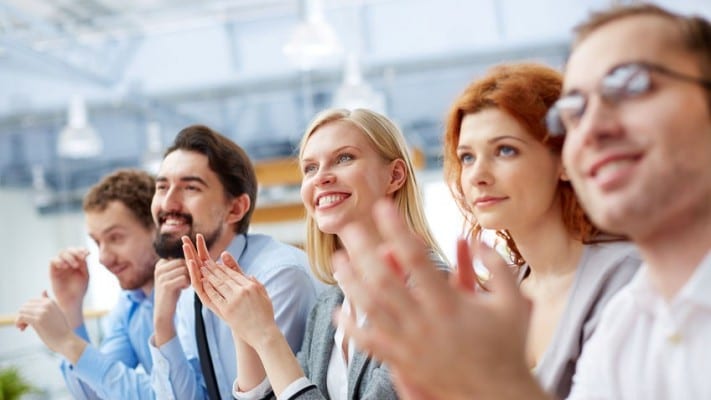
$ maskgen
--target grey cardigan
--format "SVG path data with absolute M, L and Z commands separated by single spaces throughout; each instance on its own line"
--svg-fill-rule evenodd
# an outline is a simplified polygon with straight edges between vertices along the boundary
M 317 400 L 329 399 L 326 381 L 328 368 L 334 342 L 335 328 L 332 322 L 333 311 L 343 303 L 344 295 L 338 286 L 333 286 L 324 290 L 310 314 L 307 320 L 303 344 L 297 356 L 306 376 L 313 384 L 290 398 L 292 399 Z M 348 371 L 348 398 L 354 400 L 358 399 L 369 400 L 384 400 L 397 399 L 397 395 L 393 386 L 389 372 L 384 365 L 377 361 L 356 350 L 353 355 Z
M 545 390 L 561 399 L 566 399 L 572 387 L 572 380 L 576 370 L 576 364 L 585 343 L 592 335 L 599 321 L 602 310 L 611 297 L 632 278 L 642 261 L 635 247 L 627 241 L 585 245 L 584 252 L 577 269 L 566 306 L 556 328 L 550 344 L 535 369 L 535 374 Z M 526 264 L 519 273 L 519 283 L 530 273 L 529 268 Z

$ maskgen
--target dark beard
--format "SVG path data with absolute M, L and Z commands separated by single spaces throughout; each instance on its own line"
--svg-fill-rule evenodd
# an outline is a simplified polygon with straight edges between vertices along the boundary
M 182 247 L 183 245 L 181 237 L 174 237 L 169 234 L 164 234 L 158 233 L 153 243 L 154 249 L 160 258 L 169 259 L 184 258 L 184 255 Z M 202 233 L 205 239 L 207 248 L 210 249 L 222 233 L 222 227 L 220 226 L 210 233 Z M 194 245 L 196 242 L 196 233 L 191 229 L 187 235 L 192 241 Z

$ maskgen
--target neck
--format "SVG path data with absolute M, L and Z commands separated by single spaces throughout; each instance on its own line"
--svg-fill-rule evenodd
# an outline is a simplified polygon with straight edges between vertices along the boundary
M 153 290 L 154 284 L 154 283 L 153 279 L 150 279 L 146 284 L 141 287 L 141 289 L 144 293 L 146 296 L 150 296 Z
M 519 251 L 531 270 L 529 277 L 535 279 L 547 276 L 551 277 L 570 274 L 576 270 L 583 251 L 583 244 L 570 235 L 561 218 L 548 217 L 543 218 L 531 227 L 509 231 L 514 240 Z
M 682 217 L 676 216 L 671 223 L 660 224 L 661 228 L 645 235 L 633 236 L 633 240 L 638 246 L 648 269 L 648 274 L 653 285 L 667 301 L 672 300 L 692 276 L 705 256 L 711 251 L 711 206 L 704 204 L 696 209 Z
M 219 237 L 212 245 L 209 250 L 210 257 L 214 260 L 218 260 L 220 256 L 228 247 L 237 235 L 234 231 L 232 226 L 228 226 Z M 239 255 L 234 255 L 232 256 L 236 257 Z

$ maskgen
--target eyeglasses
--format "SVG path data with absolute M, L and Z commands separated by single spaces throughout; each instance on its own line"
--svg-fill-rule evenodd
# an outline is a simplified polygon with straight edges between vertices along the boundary
M 601 80 L 598 91 L 602 101 L 612 104 L 617 104 L 623 101 L 641 96 L 650 92 L 652 87 L 651 72 L 657 72 L 672 78 L 699 85 L 711 91 L 711 81 L 705 79 L 690 76 L 674 71 L 662 66 L 646 62 L 631 62 L 618 65 L 612 68 Z M 546 116 L 546 122 L 550 135 L 555 136 L 565 135 L 567 130 L 576 129 L 586 110 L 589 96 L 578 92 L 563 96 L 553 104 Z

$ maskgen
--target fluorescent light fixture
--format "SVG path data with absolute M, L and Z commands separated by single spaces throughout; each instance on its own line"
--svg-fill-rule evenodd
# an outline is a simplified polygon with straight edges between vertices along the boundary
M 66 125 L 59 134 L 57 146 L 57 152 L 60 157 L 75 159 L 91 158 L 100 155 L 102 151 L 102 142 L 100 138 L 94 130 L 89 124 L 87 118 L 87 109 L 83 98 L 79 96 L 73 96 L 70 101 L 68 112 L 68 121 Z

